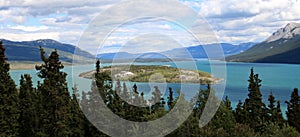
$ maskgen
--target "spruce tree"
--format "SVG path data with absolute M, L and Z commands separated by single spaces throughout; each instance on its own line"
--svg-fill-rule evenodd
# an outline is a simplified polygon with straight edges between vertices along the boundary
M 20 136 L 26 137 L 31 136 L 36 136 L 37 134 L 38 115 L 37 106 L 36 108 L 37 99 L 33 86 L 31 78 L 29 74 L 25 74 L 24 77 L 22 74 L 20 81 L 20 91 L 19 95 L 20 103 L 20 114 L 19 123 L 21 128 L 20 129 Z
M 174 105 L 174 101 L 173 92 L 171 87 L 169 87 L 169 95 L 167 105 L 168 103 L 168 108 L 171 109 L 172 109 Z
M 43 79 L 43 83 L 37 88 L 41 93 L 43 106 L 45 109 L 43 112 L 43 118 L 45 119 L 42 123 L 43 128 L 43 132 L 48 135 L 53 137 L 64 136 L 70 136 L 71 134 L 70 128 L 68 123 L 71 118 L 70 111 L 70 103 L 71 99 L 68 90 L 66 79 L 67 74 L 61 71 L 64 67 L 60 61 L 59 56 L 56 50 L 51 53 L 49 57 L 46 57 L 43 48 L 40 48 L 41 56 L 43 63 L 42 65 L 37 65 L 35 70 L 39 71 L 38 76 Z
M 240 123 L 244 123 L 243 119 L 244 120 L 243 110 L 244 112 L 243 107 L 242 105 L 244 104 L 240 101 L 242 100 L 239 100 L 239 103 L 238 103 L 236 108 L 234 112 L 234 117 L 235 115 L 236 122 Z
M 161 100 L 162 102 L 162 94 L 158 87 L 156 86 L 154 86 L 154 92 L 152 92 L 152 97 L 151 102 L 155 104 L 152 106 L 152 112 L 156 112 L 154 111 L 159 109 L 160 107 L 161 109 L 162 104 Z
M 268 121 L 271 122 L 275 123 L 279 125 L 283 125 L 284 120 L 282 116 L 280 105 L 280 102 L 275 100 L 275 98 L 272 93 L 273 92 L 271 92 L 268 99 L 269 103 L 268 108 Z M 275 104 L 276 102 L 277 104 L 277 105 Z
M 228 110 L 232 110 L 231 103 L 231 101 L 230 101 L 228 96 L 226 96 L 225 99 L 224 104 L 225 102 L 225 105 Z
M 71 128 L 72 133 L 71 134 L 72 137 L 83 137 L 85 133 L 84 131 L 85 121 L 83 112 L 82 112 L 78 102 L 80 96 L 78 92 L 79 92 L 76 85 L 75 85 L 73 89 L 73 91 L 71 103 L 71 118 L 69 123 Z
M 258 74 L 254 74 L 254 72 L 253 68 L 251 68 L 250 72 L 249 81 L 248 79 L 249 84 L 248 89 L 249 92 L 248 97 L 245 101 L 246 105 L 247 105 L 247 109 L 246 109 L 249 114 L 251 120 L 250 123 L 249 123 L 252 128 L 256 129 L 256 131 L 262 131 L 263 125 L 265 121 L 265 105 L 262 101 L 262 95 L 260 89 L 262 80 L 260 79 Z
M 291 96 L 291 97 L 290 101 L 286 101 L 287 105 L 288 105 L 288 109 L 286 113 L 287 115 L 289 125 L 293 126 L 294 127 L 300 132 L 300 118 L 299 120 L 300 116 L 300 98 L 298 92 L 298 88 L 295 88 L 292 93 Z
M 6 62 L 7 58 L 5 56 L 5 50 L 2 44 L 2 41 L 0 41 L 0 136 L 18 136 L 19 129 L 19 125 L 18 121 L 19 117 L 19 113 L 18 104 L 19 104 L 18 93 L 16 87 L 16 86 L 9 73 L 10 68 L 8 63 Z
M 277 103 L 277 107 L 276 108 L 277 112 L 276 113 L 276 120 L 278 124 L 278 125 L 282 127 L 284 125 L 285 121 L 285 119 L 283 117 L 281 109 L 280 101 L 278 99 Z
M 96 70 L 95 77 L 96 87 L 93 88 L 98 88 L 94 90 L 97 90 L 99 94 L 100 93 L 101 98 L 103 99 L 105 104 L 108 104 L 112 98 L 111 94 L 108 92 L 112 92 L 112 78 L 110 76 L 109 72 L 106 71 L 102 72 L 101 71 L 101 67 L 100 69 L 101 65 L 100 67 L 101 63 L 100 60 L 97 60 L 96 63 Z

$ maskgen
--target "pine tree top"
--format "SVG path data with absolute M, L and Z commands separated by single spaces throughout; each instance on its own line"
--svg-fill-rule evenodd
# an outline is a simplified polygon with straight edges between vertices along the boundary
M 3 43 L 4 42 L 0 41 L 0 63 L 4 63 L 7 59 L 5 56 L 5 48 L 3 47 Z

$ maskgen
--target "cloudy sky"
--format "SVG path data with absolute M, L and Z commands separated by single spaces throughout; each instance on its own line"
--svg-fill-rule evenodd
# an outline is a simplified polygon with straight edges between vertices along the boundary
M 223 42 L 235 44 L 246 42 L 256 42 L 263 41 L 275 31 L 290 22 L 300 22 L 300 0 L 246 0 L 242 1 L 238 0 L 174 0 L 175 5 L 165 2 L 157 5 L 149 3 L 148 5 L 138 4 L 133 0 L 127 5 L 122 4 L 122 8 L 115 6 L 123 2 L 119 0 L 69 0 L 66 2 L 59 0 L 0 0 L 0 38 L 19 41 L 24 41 L 40 39 L 53 39 L 65 43 L 77 45 L 81 48 L 90 51 L 91 53 L 102 52 L 114 52 L 126 47 L 124 51 L 135 53 L 144 50 L 153 52 L 171 49 L 177 47 L 198 44 L 192 36 L 185 28 L 173 22 L 164 20 L 159 20 L 156 18 L 151 18 L 129 21 L 115 29 L 110 35 L 106 36 L 101 51 L 97 48 L 101 44 L 95 45 L 87 45 L 79 44 L 82 36 L 86 30 L 90 27 L 94 20 L 97 20 L 98 16 L 102 16 L 102 27 L 116 23 L 106 18 L 115 18 L 116 21 L 123 17 L 134 17 L 143 8 L 152 9 L 152 12 L 164 12 L 164 15 L 170 15 L 182 17 L 192 14 L 185 10 L 175 10 L 171 8 L 165 8 L 161 5 L 167 4 L 171 7 L 181 7 L 177 5 L 179 3 L 190 8 L 208 23 L 219 42 Z M 94 38 L 104 37 L 104 33 L 99 36 L 94 36 Z M 204 40 L 203 43 L 210 43 Z M 110 12 L 104 12 L 111 10 Z

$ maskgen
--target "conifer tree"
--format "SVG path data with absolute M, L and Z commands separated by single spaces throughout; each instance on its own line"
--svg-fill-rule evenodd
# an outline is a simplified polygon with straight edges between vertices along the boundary
M 125 82 L 123 82 L 123 92 L 122 93 L 126 100 L 127 98 L 129 101 L 129 95 L 127 87 Z
M 232 110 L 231 103 L 231 101 L 230 101 L 228 96 L 226 96 L 225 99 L 224 104 L 225 102 L 225 105 L 228 110 Z
M 291 96 L 291 97 L 290 101 L 286 101 L 287 105 L 288 105 L 288 109 L 286 113 L 287 115 L 289 125 L 293 126 L 294 127 L 300 132 L 300 118 L 299 120 L 300 116 L 300 98 L 298 92 L 298 88 L 295 88 L 292 93 Z
M 274 110 L 275 108 L 275 104 L 276 102 L 275 97 L 274 97 L 272 92 L 271 92 L 268 98 L 269 103 L 268 107 L 270 110 Z
M 244 121 L 244 117 L 243 112 L 244 114 L 243 106 L 242 106 L 243 104 L 240 99 L 239 102 L 240 103 L 238 103 L 236 108 L 234 112 L 234 117 L 235 115 L 236 122 L 240 123 L 244 123 L 243 119 Z
M 98 129 L 92 125 L 88 119 L 84 116 L 83 118 L 84 122 L 84 126 L 83 124 L 84 130 L 84 135 L 85 137 L 101 135 L 100 131 L 96 130 Z M 89 102 L 90 104 L 90 100 L 87 97 L 87 93 L 83 91 L 81 97 L 80 105 L 84 113 L 89 113 L 90 109 Z
M 20 81 L 20 91 L 19 95 L 20 103 L 20 114 L 19 123 L 21 128 L 20 129 L 20 136 L 26 137 L 29 136 L 35 136 L 37 135 L 37 131 L 38 117 L 37 106 L 36 108 L 37 99 L 33 86 L 31 78 L 29 74 L 25 74 L 24 77 L 22 74 Z
M 5 56 L 5 50 L 2 44 L 2 41 L 0 41 L 0 136 L 18 136 L 19 126 L 18 120 L 19 118 L 19 111 L 18 106 L 19 102 L 17 88 L 16 90 L 16 86 L 9 73 L 10 67 L 9 69 L 9 65 L 6 61 L 7 59 Z
M 162 94 L 158 87 L 156 86 L 154 86 L 154 92 L 152 92 L 152 99 L 151 100 L 153 104 L 154 102 L 154 105 L 152 107 L 152 112 L 156 112 L 154 111 L 159 109 L 160 108 L 161 108 L 162 101 L 161 103 L 162 100 L 161 99 Z
M 120 80 L 117 80 L 115 90 L 119 95 L 121 93 L 121 89 L 122 89 Z
M 273 92 L 271 92 L 268 99 L 269 103 L 268 108 L 268 121 L 271 122 L 275 123 L 279 125 L 283 125 L 283 123 L 284 119 L 283 119 L 280 106 L 280 102 L 275 100 L 275 98 L 272 93 Z M 277 105 L 275 104 L 276 102 L 277 104 Z
M 173 92 L 171 87 L 169 87 L 169 95 L 167 105 L 168 103 L 168 108 L 171 109 L 172 109 L 174 105 L 174 101 Z
M 108 104 L 112 98 L 111 94 L 108 92 L 112 92 L 112 78 L 111 78 L 109 73 L 107 71 L 101 72 L 100 68 L 101 66 L 100 67 L 101 63 L 100 60 L 97 60 L 96 63 L 96 70 L 95 77 L 96 87 L 93 88 L 98 88 L 94 90 L 97 90 L 100 94 L 101 98 L 103 99 L 105 104 Z
M 284 120 L 281 109 L 280 101 L 278 99 L 277 104 L 276 111 L 277 109 L 276 116 L 276 120 L 279 126 L 283 126 L 285 122 L 285 118 Z
M 76 85 L 73 87 L 73 91 L 71 103 L 71 118 L 69 123 L 71 128 L 71 136 L 74 137 L 83 137 L 85 133 L 84 127 L 85 125 L 84 117 L 85 117 L 80 107 L 78 102 L 79 96 L 80 96 L 78 92 L 79 92 Z
M 135 83 L 133 86 L 133 91 L 135 94 L 139 94 L 137 90 L 137 85 Z
M 247 109 L 246 109 L 249 114 L 249 118 L 251 119 L 250 123 L 250 127 L 255 128 L 257 132 L 258 131 L 262 129 L 265 119 L 265 105 L 262 101 L 262 95 L 260 89 L 262 80 L 260 79 L 258 74 L 254 74 L 254 72 L 253 68 L 251 68 L 250 72 L 249 81 L 248 79 L 249 84 L 248 89 L 249 92 L 248 97 L 245 101 L 246 106 L 247 104 Z
M 43 79 L 43 83 L 37 88 L 41 92 L 43 107 L 46 109 L 42 112 L 45 120 L 42 123 L 44 133 L 50 136 L 56 137 L 61 136 L 70 136 L 71 134 L 70 128 L 68 123 L 71 118 L 70 111 L 70 100 L 71 100 L 67 85 L 66 78 L 67 74 L 61 71 L 64 67 L 60 61 L 59 56 L 56 50 L 53 51 L 48 58 L 44 55 L 45 53 L 43 49 L 44 48 L 40 48 L 41 57 L 44 64 L 35 66 L 38 71 L 38 76 Z
M 197 93 L 197 95 L 193 98 L 192 98 L 191 102 L 195 102 L 194 111 L 193 109 L 195 117 L 199 117 L 199 119 L 202 114 L 202 112 L 204 108 L 208 98 L 211 91 L 211 87 L 209 83 L 207 86 L 207 89 L 200 89 L 199 93 Z

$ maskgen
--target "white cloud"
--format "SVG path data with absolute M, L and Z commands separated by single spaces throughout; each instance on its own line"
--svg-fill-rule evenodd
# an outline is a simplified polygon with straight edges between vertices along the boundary
M 19 25 L 15 26 L 11 26 L 10 28 L 12 29 L 24 31 L 31 32 L 45 30 L 49 28 L 50 27 L 44 26 L 39 26 L 35 27 L 29 26 L 24 26 Z
M 88 1 L 76 0 L 67 1 L 55 0 L 50 1 L 46 0 L 35 1 L 29 0 L 0 0 L 0 25 L 1 33 L 0 38 L 4 38 L 14 40 L 30 40 L 46 38 L 54 39 L 59 41 L 73 44 L 77 44 L 83 32 L 88 26 L 91 21 L 101 12 L 121 2 L 120 0 L 92 0 Z M 253 41 L 262 41 L 279 28 L 290 22 L 300 22 L 300 1 L 296 0 L 288 0 L 284 1 L 274 0 L 246 0 L 242 1 L 236 0 L 178 0 L 196 11 L 208 21 L 214 30 L 220 42 L 237 43 Z M 194 42 L 195 40 L 183 29 L 179 29 L 175 25 L 157 20 L 157 18 L 150 18 L 131 22 L 127 26 L 119 28 L 105 41 L 106 46 L 113 45 L 123 45 L 137 36 L 152 33 L 163 34 L 176 40 L 185 45 L 191 45 L 200 44 Z M 117 10 L 103 18 L 101 21 L 106 26 L 100 26 L 105 30 L 115 23 L 123 20 L 128 17 L 137 17 L 145 8 L 150 9 L 145 15 L 155 14 L 165 16 L 170 14 L 173 18 L 191 15 L 188 11 L 182 10 L 173 10 L 172 6 L 165 7 L 163 5 L 171 1 L 152 0 L 148 5 L 146 4 L 142 6 L 134 3 L 143 2 L 131 1 L 124 5 Z M 204 30 L 195 35 L 201 36 L 202 43 L 208 43 L 213 36 L 208 34 L 207 29 L 201 28 L 203 26 L 199 25 L 192 28 Z M 87 45 L 80 47 L 91 52 L 96 52 L 95 45 Z M 97 40 L 97 35 L 88 39 L 90 41 Z M 184 18 L 183 20 L 187 22 L 194 22 Z M 105 35 L 98 32 L 100 36 Z M 175 2 L 173 7 L 177 7 Z M 143 0 L 144 3 L 149 1 Z
M 199 14 L 203 15 L 216 31 L 219 38 L 221 42 L 238 43 L 242 42 L 255 41 L 262 41 L 275 31 L 281 27 L 285 26 L 289 22 L 300 22 L 300 11 L 298 10 L 300 6 L 300 1 L 294 0 L 281 1 L 275 0 L 255 0 L 257 1 L 249 0 L 240 1 L 236 0 L 206 0 L 201 3 L 200 8 Z M 243 35 L 240 34 L 243 33 Z
M 21 34 L 13 33 L 7 33 L 1 34 L 1 37 L 4 38 L 9 38 L 9 40 L 20 41 L 28 41 L 40 39 L 50 39 L 59 40 L 59 33 L 57 32 L 45 32 L 43 33 L 25 33 Z

